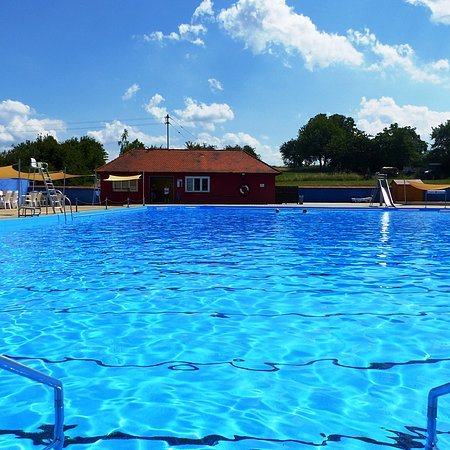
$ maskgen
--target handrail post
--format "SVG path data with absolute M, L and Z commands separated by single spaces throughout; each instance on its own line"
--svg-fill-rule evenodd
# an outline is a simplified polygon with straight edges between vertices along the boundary
M 438 397 L 450 393 L 450 383 L 436 387 L 430 390 L 428 397 L 427 424 L 427 432 L 425 450 L 432 450 L 437 449 L 437 441 L 436 424 L 438 404 Z
M 63 390 L 63 386 L 61 381 L 45 374 L 4 356 L 0 355 L 0 367 L 11 372 L 51 387 L 54 389 L 54 409 L 55 413 L 54 438 L 52 443 L 43 450 L 55 449 L 56 450 L 62 450 L 64 442 L 64 413 Z

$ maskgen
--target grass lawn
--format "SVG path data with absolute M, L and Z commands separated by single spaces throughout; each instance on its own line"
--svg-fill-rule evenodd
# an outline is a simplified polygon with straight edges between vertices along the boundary
M 377 178 L 374 176 L 370 178 L 354 173 L 332 173 L 320 172 L 313 170 L 305 170 L 278 168 L 281 172 L 276 178 L 276 185 L 279 186 L 359 186 L 372 187 L 376 185 Z M 450 184 L 450 179 L 445 179 L 441 180 L 423 180 L 424 183 L 433 184 Z M 403 175 L 399 175 L 396 179 L 403 179 Z M 405 179 L 409 179 L 412 177 L 408 177 Z

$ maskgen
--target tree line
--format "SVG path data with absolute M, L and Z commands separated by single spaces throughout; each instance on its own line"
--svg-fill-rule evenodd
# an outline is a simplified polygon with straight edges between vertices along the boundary
M 108 155 L 103 146 L 93 138 L 87 136 L 79 138 L 74 137 L 60 143 L 53 136 L 38 136 L 35 141 L 28 140 L 14 146 L 9 150 L 0 153 L 0 166 L 13 165 L 17 169 L 18 162 L 21 161 L 21 170 L 26 173 L 30 165 L 30 158 L 34 158 L 38 161 L 46 162 L 50 171 L 64 170 L 68 173 L 72 174 L 92 176 L 96 168 L 106 163 Z M 72 184 L 81 184 L 86 180 L 80 179 L 73 179 Z
M 342 172 L 349 171 L 364 174 L 375 172 L 386 166 L 396 167 L 402 169 L 418 170 L 432 163 L 439 164 L 443 175 L 450 176 L 450 120 L 432 129 L 431 137 L 433 141 L 429 149 L 427 142 L 423 141 L 412 126 L 400 127 L 396 122 L 385 128 L 375 136 L 371 136 L 358 129 L 353 118 L 337 114 L 330 115 L 324 114 L 319 114 L 309 120 L 307 124 L 301 127 L 296 138 L 282 144 L 280 150 L 284 164 L 290 167 L 297 168 L 314 165 L 318 165 L 321 169 Z
M 439 165 L 442 176 L 450 176 L 450 120 L 432 129 L 430 146 L 420 138 L 415 129 L 409 126 L 401 127 L 395 122 L 375 136 L 371 136 L 358 129 L 353 118 L 337 114 L 318 114 L 299 130 L 297 137 L 281 144 L 280 151 L 285 166 L 296 168 L 317 165 L 323 170 L 342 172 L 350 171 L 362 174 L 377 172 L 384 166 L 398 167 L 401 171 L 407 168 L 418 170 L 432 163 Z M 50 170 L 64 170 L 68 173 L 92 175 L 96 169 L 106 163 L 108 155 L 102 144 L 91 137 L 71 138 L 61 143 L 51 136 L 38 136 L 35 141 L 28 140 L 0 153 L 0 166 L 9 165 L 17 165 L 18 161 L 22 161 L 22 168 L 26 170 L 32 157 L 39 161 L 47 162 Z M 134 148 L 144 148 L 144 144 L 137 140 L 129 142 L 128 133 L 126 128 L 117 144 L 121 155 Z M 216 149 L 216 146 L 204 143 L 186 142 L 184 146 L 188 149 Z M 249 146 L 225 146 L 225 150 L 242 150 L 260 159 L 254 148 Z M 164 148 L 150 145 L 150 148 Z

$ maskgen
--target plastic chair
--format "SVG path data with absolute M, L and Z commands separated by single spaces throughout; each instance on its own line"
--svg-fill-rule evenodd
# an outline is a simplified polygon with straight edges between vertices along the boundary
M 3 201 L 4 209 L 11 209 L 11 201 L 12 191 L 9 190 L 8 192 L 7 190 L 4 196 Z
M 10 202 L 10 206 L 13 208 L 17 208 L 18 206 L 18 191 L 13 191 L 11 197 Z
M 26 197 L 26 198 L 25 202 L 27 206 L 37 207 L 37 202 L 38 192 L 36 191 L 31 191 Z
M 42 206 L 43 194 L 43 192 L 42 191 L 38 191 L 36 195 L 35 204 L 36 207 L 38 207 Z

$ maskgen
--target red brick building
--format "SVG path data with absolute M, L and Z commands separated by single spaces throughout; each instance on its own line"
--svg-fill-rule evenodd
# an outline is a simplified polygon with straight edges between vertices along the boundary
M 243 151 L 225 150 L 133 149 L 96 170 L 101 180 L 101 200 L 113 203 L 126 203 L 128 198 L 131 203 L 161 203 L 206 204 L 267 204 L 275 202 L 275 178 L 279 171 Z

